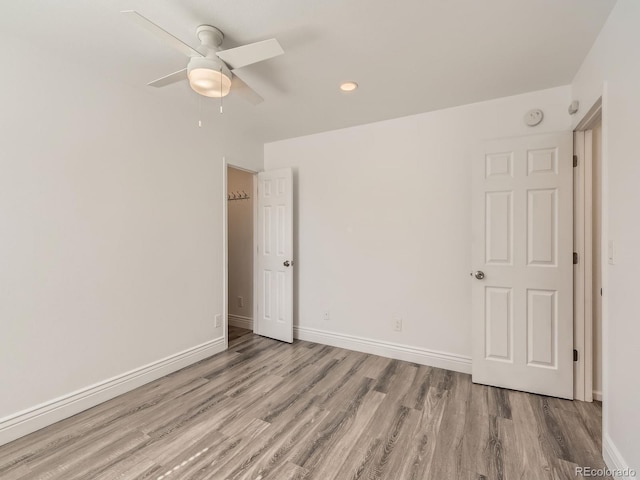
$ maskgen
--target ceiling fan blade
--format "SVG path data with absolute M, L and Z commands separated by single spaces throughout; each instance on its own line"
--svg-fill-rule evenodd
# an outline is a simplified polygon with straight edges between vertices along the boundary
M 236 75 L 234 75 L 232 81 L 231 92 L 240 96 L 250 103 L 254 105 L 258 105 L 259 103 L 263 102 L 263 98 Z
M 283 54 L 284 52 L 276 38 L 263 41 L 254 43 L 230 49 L 217 52 L 217 56 L 223 60 L 231 69 L 236 69 L 278 56 Z
M 161 87 L 187 79 L 187 68 L 180 70 L 160 78 L 148 83 L 148 86 Z
M 179 39 L 163 29 L 135 11 L 130 10 L 120 12 L 130 17 L 129 18 L 143 28 L 156 36 L 170 46 L 186 55 L 190 57 L 202 57 L 203 55 L 199 52 Z

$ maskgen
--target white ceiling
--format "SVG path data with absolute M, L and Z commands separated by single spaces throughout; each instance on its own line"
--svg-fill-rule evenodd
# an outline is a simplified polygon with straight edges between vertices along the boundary
M 160 89 L 146 88 L 146 82 L 185 67 L 186 59 L 119 14 L 119 10 L 134 9 L 193 46 L 197 46 L 194 31 L 199 24 L 212 24 L 226 33 L 225 48 L 274 37 L 280 41 L 286 55 L 244 69 L 242 78 L 265 97 L 265 102 L 255 108 L 238 98 L 226 97 L 224 120 L 265 142 L 506 96 L 570 83 L 616 0 L 185 0 L 18 0 L 1 2 L 0 9 L 0 31 L 40 46 L 52 55 L 64 55 L 66 59 L 83 65 L 113 82 L 123 82 L 156 96 L 158 101 L 184 104 L 196 110 L 199 98 L 185 82 Z M 340 92 L 337 85 L 344 80 L 356 80 L 361 87 L 351 95 Z M 210 99 L 204 108 L 217 108 Z

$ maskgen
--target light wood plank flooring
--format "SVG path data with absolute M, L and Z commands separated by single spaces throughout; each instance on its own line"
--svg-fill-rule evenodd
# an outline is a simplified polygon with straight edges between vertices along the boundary
M 573 402 L 472 384 L 468 375 L 301 341 L 289 345 L 235 330 L 229 350 L 0 448 L 0 477 L 4 480 L 146 479 L 179 480 L 211 479 L 282 480 L 305 479 L 331 480 L 372 479 L 406 480 L 491 479 L 575 479 L 574 469 L 576 465 L 603 468 L 600 439 L 601 411 L 598 403 Z

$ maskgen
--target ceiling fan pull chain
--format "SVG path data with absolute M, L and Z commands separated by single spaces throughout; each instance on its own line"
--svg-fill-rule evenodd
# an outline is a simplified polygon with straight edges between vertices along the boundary
M 198 101 L 198 112 L 199 116 L 198 125 L 200 127 L 202 127 L 202 98 L 203 97 L 199 96 L 200 97 Z

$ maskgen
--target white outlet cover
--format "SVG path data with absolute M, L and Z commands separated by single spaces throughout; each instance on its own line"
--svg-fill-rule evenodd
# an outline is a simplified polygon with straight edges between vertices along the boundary
M 543 111 L 539 109 L 532 109 L 526 113 L 524 117 L 524 121 L 526 125 L 531 127 L 539 125 L 542 121 L 544 117 Z
M 402 331 L 402 318 L 394 318 L 393 321 L 393 325 L 394 331 Z

